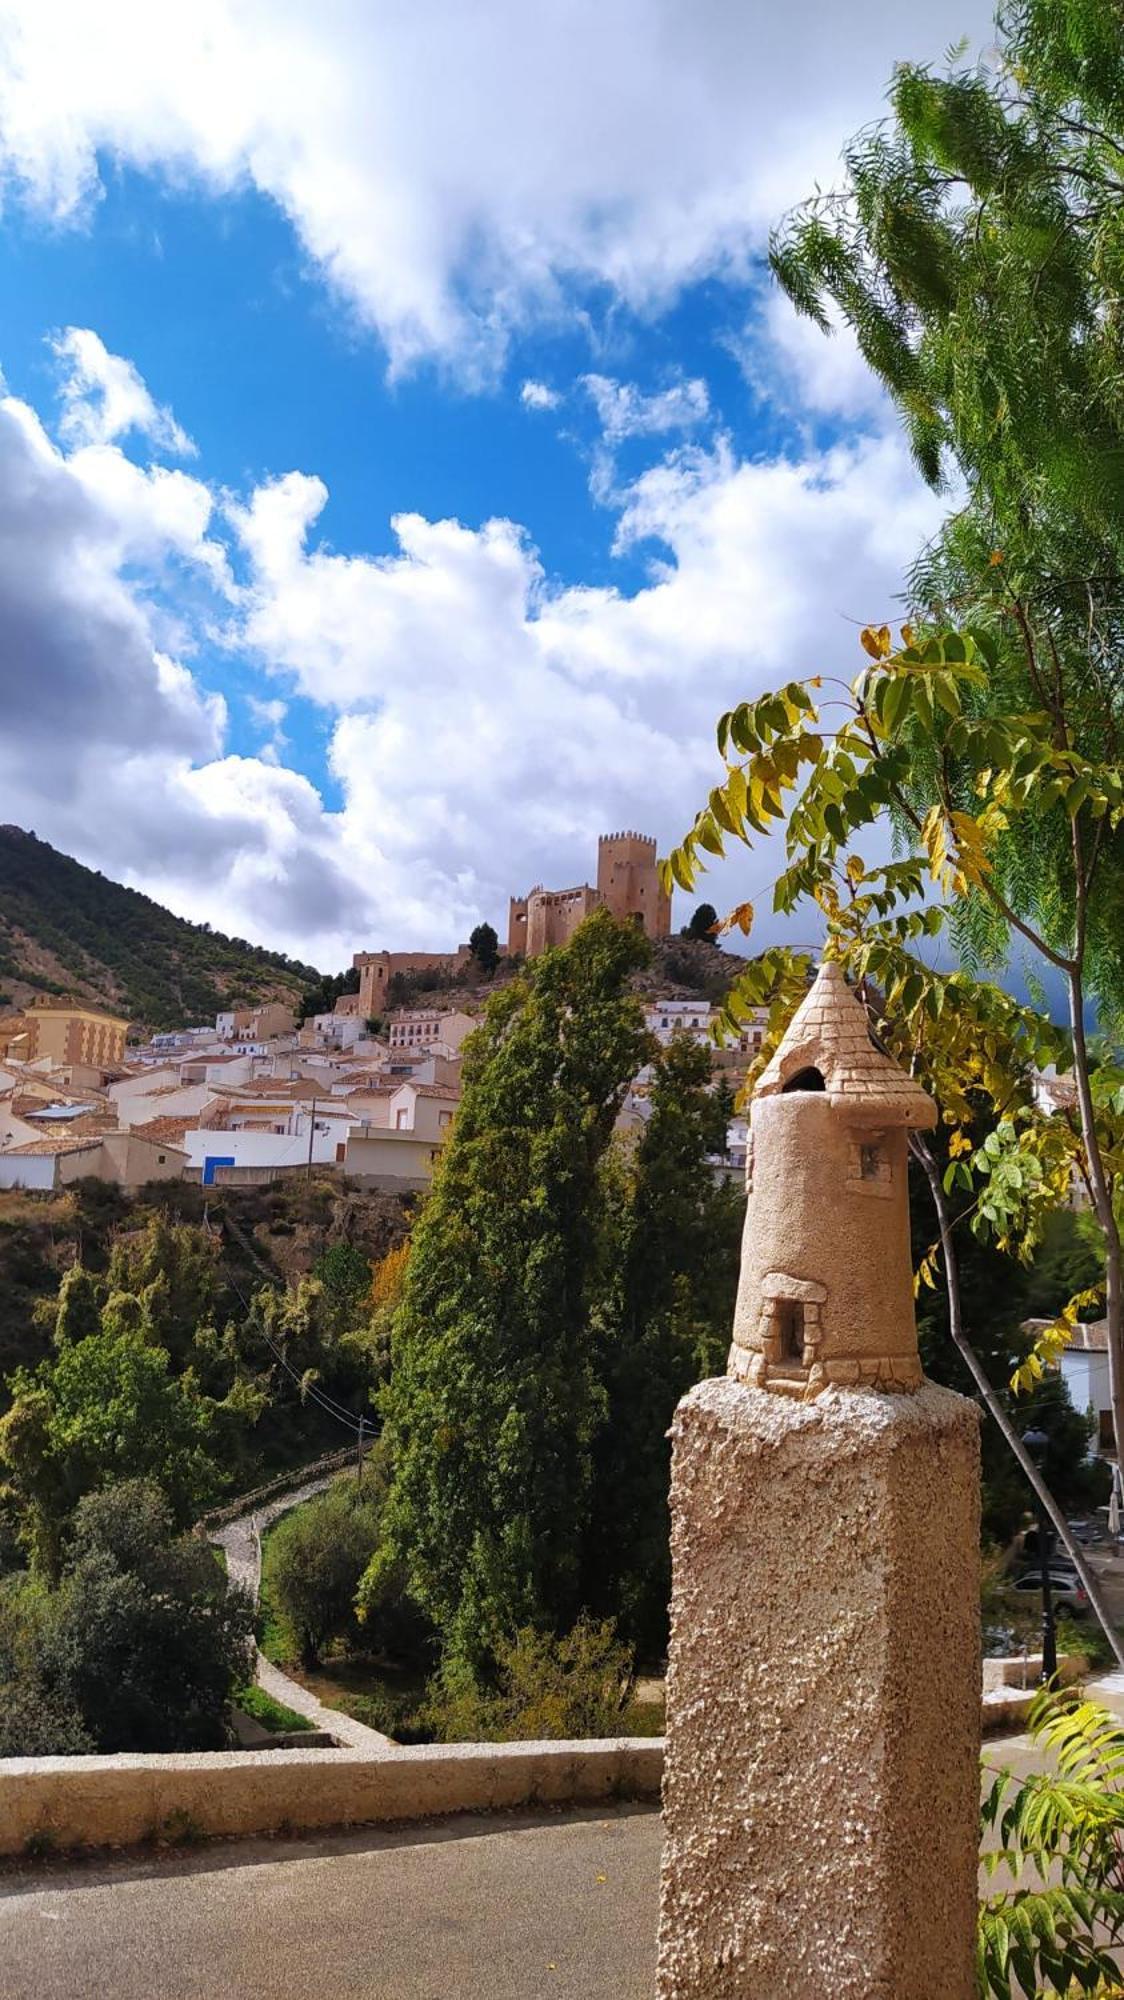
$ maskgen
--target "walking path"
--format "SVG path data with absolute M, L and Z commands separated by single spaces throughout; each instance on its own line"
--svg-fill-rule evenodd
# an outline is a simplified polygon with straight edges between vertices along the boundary
M 228 1577 L 248 1589 L 256 1606 L 260 1592 L 261 1572 L 261 1533 L 270 1522 L 329 1486 L 338 1475 L 338 1469 L 319 1476 L 265 1504 L 249 1508 L 235 1519 L 209 1531 L 209 1539 L 226 1553 Z M 266 1693 L 308 1719 L 309 1727 L 327 1731 L 350 1748 L 380 1753 L 397 1747 L 390 1738 L 362 1724 L 340 1710 L 328 1708 L 311 1692 L 286 1674 L 258 1649 L 254 1677 Z

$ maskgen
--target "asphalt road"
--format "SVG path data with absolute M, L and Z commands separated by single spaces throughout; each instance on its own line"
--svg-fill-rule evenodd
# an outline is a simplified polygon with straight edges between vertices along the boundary
M 176 1857 L 27 1866 L 0 1876 L 0 1992 L 5 2000 L 382 2000 L 644 2000 L 651 2000 L 661 1826 L 657 1811 L 623 1807 L 599 1816 L 528 1814 L 459 1818 L 427 1827 L 275 1842 L 228 1842 Z

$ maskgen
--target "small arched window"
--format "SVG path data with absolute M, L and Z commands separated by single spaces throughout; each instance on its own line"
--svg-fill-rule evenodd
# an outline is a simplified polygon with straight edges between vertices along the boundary
M 826 1086 L 822 1072 L 814 1066 L 808 1066 L 795 1073 L 783 1086 L 783 1094 L 802 1092 L 825 1092 Z

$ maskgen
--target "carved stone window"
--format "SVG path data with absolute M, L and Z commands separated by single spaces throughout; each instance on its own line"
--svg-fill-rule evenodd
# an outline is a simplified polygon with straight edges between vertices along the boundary
M 878 1197 L 889 1197 L 893 1191 L 893 1172 L 891 1159 L 882 1134 L 872 1133 L 852 1141 L 850 1146 L 847 1179 L 849 1187 L 855 1191 Z
M 781 1364 L 803 1364 L 804 1354 L 804 1307 L 801 1302 L 789 1299 L 778 1299 L 774 1305 L 774 1323 L 778 1347 L 778 1359 Z

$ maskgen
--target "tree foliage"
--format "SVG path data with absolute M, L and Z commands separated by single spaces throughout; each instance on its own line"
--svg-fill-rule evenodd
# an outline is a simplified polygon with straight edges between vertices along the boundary
M 1107 1996 L 1120 1991 L 1117 1953 L 1124 1936 L 1124 1873 L 1120 1864 L 1124 1831 L 1124 1735 L 1116 1718 L 1093 1702 L 1076 1703 L 1049 1693 L 1039 1698 L 1030 1717 L 1030 1733 L 1055 1766 L 1017 1780 L 1009 1770 L 993 1767 L 982 1810 L 985 1870 L 991 1878 L 1003 1867 L 1011 1884 L 981 1899 L 976 1978 L 981 2000 L 1015 2000 L 1015 1996 L 1075 1992 Z
M 401 1563 L 413 1593 L 440 1630 L 446 1659 L 474 1678 L 490 1668 L 495 1643 L 527 1623 L 568 1630 L 582 1609 L 582 1544 L 593 1485 L 593 1443 L 606 1409 L 590 1323 L 603 1259 L 599 1170 L 626 1085 L 650 1051 L 639 1003 L 626 988 L 648 952 L 642 933 L 599 910 L 586 920 L 568 946 L 538 959 L 489 1002 L 483 1025 L 466 1049 L 462 1105 L 414 1236 L 393 1338 L 393 1373 L 383 1402 L 395 1473 L 384 1520 L 385 1540 L 364 1587 L 373 1594 L 386 1566 Z
M 607 1398 L 606 1417 L 595 1446 L 597 1479 L 591 1515 L 589 1567 L 590 1602 L 616 1618 L 620 1633 L 650 1659 L 665 1651 L 670 1587 L 668 1430 L 677 1401 L 695 1381 L 724 1369 L 736 1296 L 744 1199 L 741 1189 L 716 1181 L 707 1157 L 725 1150 L 729 1097 L 710 1088 L 710 1051 L 686 1036 L 675 1036 L 656 1058 L 650 1092 L 651 1114 L 638 1142 L 605 1178 L 612 1251 L 599 1315 L 599 1370 Z
M 621 1734 L 623 1717 L 634 1689 L 632 1651 L 618 1639 L 612 1619 L 597 1621 L 584 1616 L 560 1638 L 529 1625 L 497 1643 L 495 1686 L 489 1689 L 460 1685 L 448 1696 L 437 1686 L 426 1710 L 429 1726 L 440 1741 L 493 1741 L 603 1738 Z
M 133 1479 L 151 1479 L 165 1497 L 173 1520 L 185 1527 L 220 1488 L 221 1476 L 214 1454 L 215 1407 L 198 1393 L 190 1376 L 173 1377 L 165 1349 L 148 1344 L 140 1331 L 98 1332 L 66 1344 L 35 1371 L 19 1370 L 12 1379 L 13 1404 L 0 1423 L 0 1461 L 19 1512 L 21 1535 L 35 1561 L 49 1573 L 57 1573 L 69 1518 L 83 1496 Z
M 35 1647 L 34 1678 L 47 1702 L 76 1713 L 98 1751 L 161 1751 L 221 1748 L 226 1743 L 226 1711 L 233 1688 L 252 1673 L 252 1607 L 247 1593 L 227 1582 L 206 1542 L 193 1538 L 176 1539 L 171 1509 L 159 1489 L 149 1482 L 128 1479 L 111 1490 L 87 1495 L 76 1509 L 73 1537 L 62 1581 L 50 1601 Z
M 712 904 L 704 901 L 698 904 L 685 930 L 684 934 L 692 938 L 708 938 L 717 931 L 719 923 L 718 913 Z
M 0 976 L 21 980 L 43 992 L 74 991 L 155 1027 L 177 1027 L 188 1021 L 205 1021 L 230 1004 L 277 998 L 296 1003 L 304 986 L 318 976 L 312 967 L 176 916 L 137 891 L 111 881 L 18 828 L 0 827 Z M 27 940 L 49 952 L 65 972 L 62 981 L 44 977 L 27 950 Z
M 268 1538 L 265 1578 L 270 1603 L 278 1618 L 289 1646 L 305 1667 L 315 1667 L 328 1644 L 357 1637 L 355 1603 L 358 1586 L 378 1542 L 378 1511 L 373 1499 L 349 1475 L 282 1518 Z
M 490 923 L 484 922 L 475 927 L 470 935 L 469 944 L 472 953 L 485 975 L 490 975 L 495 969 L 499 961 L 499 941 L 496 931 Z

